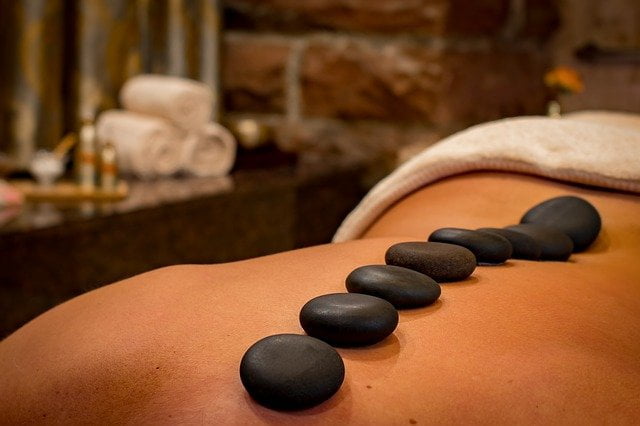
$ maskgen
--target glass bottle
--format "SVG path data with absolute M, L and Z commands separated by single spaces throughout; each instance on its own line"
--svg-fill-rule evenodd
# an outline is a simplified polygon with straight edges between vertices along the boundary
M 116 191 L 117 179 L 117 155 L 115 147 L 111 142 L 106 142 L 101 150 L 100 157 L 100 178 L 101 190 L 104 192 L 112 193 Z
M 79 132 L 79 142 L 77 150 L 76 165 L 79 186 L 83 192 L 91 192 L 95 190 L 96 180 L 96 133 L 94 123 L 89 120 L 84 120 Z

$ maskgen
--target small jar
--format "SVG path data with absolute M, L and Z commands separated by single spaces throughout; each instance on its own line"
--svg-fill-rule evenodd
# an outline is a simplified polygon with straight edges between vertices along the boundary
M 41 187 L 51 187 L 56 180 L 64 173 L 64 166 L 62 160 L 53 153 L 45 150 L 39 150 L 34 156 L 30 164 L 30 171 L 35 177 Z

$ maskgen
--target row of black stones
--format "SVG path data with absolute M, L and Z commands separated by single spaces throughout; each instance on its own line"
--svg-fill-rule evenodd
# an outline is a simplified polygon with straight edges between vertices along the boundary
M 395 244 L 388 249 L 385 255 L 386 265 L 369 265 L 360 267 L 351 272 L 346 279 L 346 287 L 349 292 L 323 295 L 308 301 L 300 311 L 300 322 L 307 335 L 281 334 L 267 337 L 253 344 L 243 356 L 240 367 L 241 380 L 251 397 L 262 405 L 278 410 L 294 410 L 312 407 L 331 397 L 340 387 L 344 379 L 345 369 L 341 357 L 331 345 L 339 347 L 367 346 L 382 341 L 396 329 L 399 320 L 397 309 L 417 308 L 430 305 L 438 299 L 441 293 L 439 282 L 461 281 L 471 275 L 477 265 L 500 264 L 511 258 L 538 260 L 567 260 L 572 252 L 584 250 L 596 239 L 601 227 L 600 215 L 592 205 L 578 197 L 566 196 L 551 199 L 536 205 L 523 216 L 520 224 L 503 228 L 481 228 L 477 230 L 442 228 L 430 234 L 428 242 L 408 242 Z

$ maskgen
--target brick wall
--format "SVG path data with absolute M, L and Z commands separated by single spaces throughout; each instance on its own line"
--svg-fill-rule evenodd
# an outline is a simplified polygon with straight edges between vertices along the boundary
M 223 69 L 224 101 L 228 116 L 251 116 L 272 124 L 276 129 L 278 143 L 291 149 L 303 149 L 362 156 L 394 158 L 399 153 L 413 151 L 470 124 L 502 117 L 544 112 L 547 95 L 540 78 L 550 63 L 547 41 L 558 24 L 557 11 L 552 0 L 226 0 Z
M 627 111 L 640 113 L 640 63 L 587 63 L 576 60 L 574 53 L 576 49 L 589 42 L 595 43 L 602 48 L 610 50 L 625 50 L 640 51 L 640 0 L 560 0 L 559 7 L 563 24 L 552 40 L 553 59 L 558 64 L 574 66 L 582 75 L 585 83 L 586 90 L 580 94 L 565 96 L 561 98 L 563 110 L 568 111 L 587 109 L 606 109 Z

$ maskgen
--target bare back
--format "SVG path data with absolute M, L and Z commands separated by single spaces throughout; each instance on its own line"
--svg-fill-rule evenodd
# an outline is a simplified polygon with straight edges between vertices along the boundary
M 225 424 L 338 423 L 369 424 L 456 423 L 632 423 L 640 417 L 640 203 L 638 197 L 577 188 L 528 177 L 488 173 L 455 177 L 424 188 L 396 204 L 368 232 L 369 239 L 310 248 L 231 264 L 171 267 L 153 271 L 85 294 L 47 312 L 0 343 L 0 423 L 42 422 L 221 423 Z M 385 250 L 396 241 L 424 240 L 430 231 L 442 226 L 503 226 L 514 222 L 530 206 L 548 197 L 572 193 L 585 197 L 601 211 L 604 229 L 593 247 L 585 253 L 574 254 L 569 262 L 536 262 L 512 260 L 500 267 L 478 267 L 469 280 L 444 285 L 441 300 L 431 307 L 400 312 L 400 324 L 393 335 L 374 347 L 339 350 L 346 365 L 346 379 L 338 394 L 314 409 L 289 414 L 261 408 L 250 399 L 240 383 L 238 368 L 243 352 L 256 340 L 274 333 L 302 333 L 297 313 L 305 302 L 317 295 L 345 291 L 344 279 L 352 269 L 367 264 L 383 263 Z

